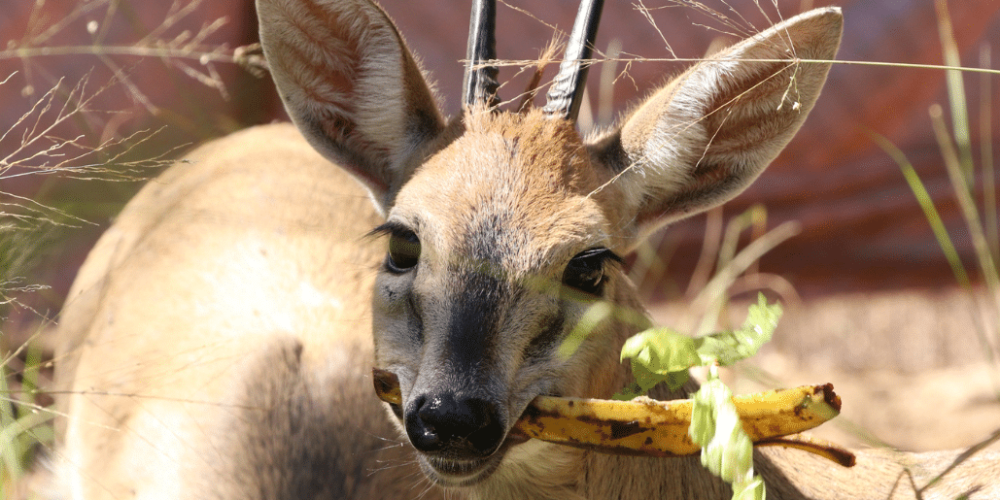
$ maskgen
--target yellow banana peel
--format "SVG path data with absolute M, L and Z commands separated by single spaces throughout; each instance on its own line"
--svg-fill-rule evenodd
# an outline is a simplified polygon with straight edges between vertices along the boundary
M 645 398 L 624 401 L 538 396 L 529 405 L 513 427 L 510 433 L 554 443 L 584 448 L 604 453 L 667 457 L 697 454 L 700 449 L 688 436 L 693 406 L 692 400 L 661 401 Z M 839 414 L 841 403 L 831 384 L 825 384 L 736 396 L 733 400 L 746 432 L 752 441 L 760 445 L 792 447 L 816 454 L 846 466 L 853 466 L 853 455 L 848 451 L 831 444 L 808 438 L 793 435 L 814 428 Z M 373 372 L 376 392 L 383 401 L 401 405 L 401 396 L 397 379 L 393 373 L 375 368 Z

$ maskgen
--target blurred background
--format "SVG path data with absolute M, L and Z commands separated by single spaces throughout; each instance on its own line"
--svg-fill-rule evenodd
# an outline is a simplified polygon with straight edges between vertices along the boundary
M 927 108 L 933 103 L 948 104 L 944 70 L 835 64 L 820 102 L 794 141 L 752 188 L 725 207 L 726 216 L 737 215 L 755 203 L 766 206 L 770 226 L 793 219 L 802 225 L 801 233 L 765 255 L 760 269 L 787 277 L 804 296 L 848 291 L 952 285 L 955 281 L 927 222 L 895 162 L 870 137 L 880 133 L 905 152 L 933 197 L 964 261 L 973 264 L 972 248 L 933 134 Z M 0 121 L 10 129 L 0 151 L 11 152 L 33 121 L 17 122 L 59 82 L 55 105 L 83 78 L 89 79 L 82 95 L 93 98 L 88 111 L 71 117 L 53 131 L 58 138 L 77 138 L 84 148 L 137 133 L 153 136 L 129 152 L 128 160 L 183 156 L 183 149 L 249 125 L 286 119 L 270 82 L 231 62 L 234 49 L 256 42 L 256 20 L 252 3 L 208 0 L 175 3 L 99 0 L 81 4 L 72 1 L 8 2 L 0 22 L 6 49 L 0 53 Z M 591 73 L 589 93 L 594 121 L 606 126 L 658 83 L 690 64 L 663 60 L 700 58 L 716 38 L 730 42 L 780 19 L 772 5 L 759 8 L 750 0 L 730 0 L 732 11 L 722 2 L 705 3 L 739 23 L 734 27 L 683 3 L 645 1 L 650 19 L 633 2 L 608 2 L 596 44 L 605 55 L 614 44 L 630 62 L 597 64 Z M 68 240 L 47 247 L 30 281 L 52 285 L 52 290 L 30 299 L 40 310 L 55 311 L 85 251 L 139 184 L 80 182 L 67 175 L 15 175 L 20 168 L 6 171 L 1 181 L 4 196 L 21 196 L 68 210 L 97 225 L 59 234 Z M 832 4 L 842 6 L 847 23 L 839 60 L 943 65 L 935 4 L 929 0 L 813 2 L 778 1 L 780 16 L 788 17 L 808 8 Z M 447 114 L 458 111 L 468 17 L 466 2 L 440 1 L 411 2 L 387 0 L 383 4 L 434 78 Z M 498 9 L 498 54 L 504 59 L 533 60 L 554 36 L 571 28 L 576 1 L 508 2 Z M 987 41 L 1000 39 L 1000 20 L 994 0 L 965 0 L 948 4 L 958 50 L 964 66 L 980 67 L 980 51 Z M 701 250 L 704 216 L 671 227 L 658 248 L 671 267 L 660 294 L 682 291 Z M 983 112 L 980 74 L 964 74 L 970 121 L 976 126 Z M 501 90 L 510 99 L 521 93 L 528 72 L 508 65 L 501 72 L 502 82 L 522 73 Z M 20 154 L 21 159 L 51 145 L 44 139 Z M 611 67 L 613 87 L 601 86 L 601 71 Z M 55 160 L 40 158 L 20 166 L 53 165 Z M 972 149 L 979 157 L 981 137 L 974 128 Z M 990 94 L 997 103 L 1000 87 L 994 75 Z M 119 152 L 115 151 L 85 159 L 96 162 Z M 153 177 L 154 171 L 138 170 L 135 177 Z
M 955 193 L 964 188 L 976 204 L 987 246 L 995 245 L 997 203 L 989 187 L 999 181 L 991 157 L 1000 136 L 1000 79 L 996 74 L 956 73 L 950 91 L 944 69 L 837 63 L 816 108 L 791 144 L 751 188 L 720 210 L 679 223 L 656 235 L 633 259 L 633 274 L 659 322 L 702 326 L 705 321 L 682 319 L 722 263 L 730 239 L 739 249 L 776 227 L 796 228 L 725 290 L 726 300 L 704 299 L 713 321 L 727 323 L 727 300 L 762 288 L 788 302 L 792 311 L 762 362 L 773 372 L 815 370 L 824 381 L 839 372 L 894 373 L 910 381 L 931 369 L 953 369 L 985 361 L 995 351 L 997 300 L 981 272 L 972 231 Z M 46 330 L 56 319 L 67 289 L 91 246 L 140 184 L 193 146 L 247 126 L 287 119 L 256 50 L 256 19 L 252 1 L 5 0 L 0 25 L 0 167 L 0 359 L 31 338 L 48 352 Z M 948 55 L 963 66 L 995 68 L 1000 37 L 1000 5 L 994 0 L 848 0 L 714 1 L 612 0 L 606 4 L 597 43 L 599 62 L 592 68 L 581 128 L 606 127 L 653 88 L 719 43 L 731 43 L 807 8 L 840 5 L 845 17 L 845 33 L 838 60 L 940 66 Z M 458 111 L 468 20 L 468 2 L 383 0 L 383 5 L 435 81 L 447 115 Z M 578 2 L 505 0 L 498 9 L 498 56 L 517 61 L 534 61 L 551 40 L 563 38 L 572 25 Z M 938 211 L 972 286 L 963 290 L 898 162 L 886 151 L 894 146 L 908 159 Z M 940 103 L 959 158 L 974 166 L 964 187 L 954 188 L 928 110 Z M 1000 423 L 994 375 L 962 374 L 987 402 L 973 407 L 957 402 L 970 419 L 987 427 Z M 501 96 L 512 100 L 522 92 L 533 66 L 503 66 Z M 951 115 L 963 103 L 969 134 L 956 140 L 962 122 Z M 725 235 L 742 221 L 747 228 L 737 240 Z M 9 369 L 18 381 L 24 370 L 13 358 Z M 902 438 L 879 436 L 898 447 Z M 879 416 L 892 421 L 889 408 Z

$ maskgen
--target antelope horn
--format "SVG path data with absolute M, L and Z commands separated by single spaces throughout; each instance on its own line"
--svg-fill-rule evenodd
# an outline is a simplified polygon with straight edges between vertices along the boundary
M 479 103 L 485 103 L 492 107 L 499 104 L 499 99 L 496 94 L 499 85 L 497 80 L 498 70 L 497 66 L 481 66 L 484 61 L 496 59 L 495 32 L 496 4 L 495 0 L 474 0 L 470 20 L 470 26 L 466 58 L 467 64 L 463 86 L 463 102 L 466 107 L 471 107 Z
M 602 7 L 604 0 L 582 0 L 560 69 L 547 95 L 547 103 L 543 110 L 551 117 L 575 121 L 578 115 L 589 66 L 585 61 L 591 58 Z

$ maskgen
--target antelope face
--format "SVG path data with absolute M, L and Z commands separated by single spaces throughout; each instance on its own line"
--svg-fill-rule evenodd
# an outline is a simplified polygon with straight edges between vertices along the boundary
M 608 178 L 593 167 L 587 150 L 570 122 L 550 119 L 538 112 L 521 115 L 484 112 L 466 114 L 465 133 L 419 168 L 398 195 L 385 224 L 377 230 L 388 237 L 388 252 L 378 277 L 374 301 L 376 364 L 397 374 L 403 394 L 403 405 L 394 409 L 429 476 L 444 484 L 461 485 L 476 482 L 497 468 L 513 441 L 504 437 L 529 402 L 537 395 L 607 395 L 614 388 L 587 373 L 602 362 L 600 357 L 575 356 L 563 359 L 556 351 L 588 305 L 611 296 L 621 281 L 618 214 L 605 205 L 614 189 L 598 190 Z M 612 340 L 595 334 L 586 347 L 593 352 L 610 350 Z
M 816 101 L 831 64 L 819 62 L 801 64 L 798 59 L 832 60 L 839 45 L 843 18 L 836 8 L 819 9 L 796 16 L 712 56 L 653 93 L 616 128 L 584 144 L 573 124 L 581 100 L 586 61 L 593 46 L 601 0 L 584 0 L 545 109 L 515 114 L 498 110 L 496 69 L 483 62 L 493 60 L 495 1 L 473 1 L 470 39 L 462 121 L 450 124 L 442 117 L 417 64 L 384 11 L 368 0 L 257 0 L 263 48 L 287 111 L 310 144 L 365 185 L 387 222 L 374 231 L 387 237 L 388 251 L 374 290 L 373 328 L 377 367 L 397 373 L 404 403 L 391 409 L 413 445 L 427 475 L 442 485 L 468 485 L 483 481 L 501 467 L 515 442 L 506 437 L 512 424 L 535 395 L 606 396 L 626 384 L 627 371 L 618 362 L 618 349 L 627 336 L 642 326 L 619 321 L 639 308 L 619 263 L 641 234 L 722 203 L 749 186 L 793 136 Z M 559 349 L 586 309 L 600 299 L 615 303 L 616 318 L 602 322 L 571 352 Z

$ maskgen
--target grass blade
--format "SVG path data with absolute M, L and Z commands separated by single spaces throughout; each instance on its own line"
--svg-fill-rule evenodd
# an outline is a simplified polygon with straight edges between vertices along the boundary
M 798 234 L 801 230 L 799 223 L 789 221 L 783 223 L 767 233 L 762 237 L 751 242 L 726 264 L 723 268 L 717 269 L 715 275 L 691 302 L 690 309 L 696 311 L 706 311 L 705 315 L 695 331 L 696 335 L 705 333 L 711 330 L 717 317 L 711 316 L 712 307 L 720 301 L 724 301 L 726 292 L 735 280 L 765 254 L 781 243 Z M 685 325 L 684 331 L 692 331 Z
M 963 184 L 963 174 L 955 148 L 944 122 L 941 106 L 934 104 L 929 110 L 935 135 L 939 145 L 945 165 L 968 228 L 990 300 L 996 302 L 1000 296 L 1000 278 L 983 229 L 975 202 L 967 185 Z M 980 326 L 980 341 L 983 345 L 984 353 L 991 364 L 997 365 L 997 358 L 984 327 Z M 997 327 L 1000 336 L 1000 323 Z M 992 313 L 997 314 L 995 306 Z
M 966 180 L 965 185 L 972 191 L 974 184 L 974 166 L 972 157 L 971 136 L 963 76 L 961 71 L 951 70 L 945 72 L 955 141 L 958 149 L 958 159 Z M 948 10 L 947 0 L 936 0 L 935 5 L 938 17 L 938 29 L 941 41 L 944 60 L 947 66 L 960 67 L 961 61 Z
M 985 235 L 978 211 L 967 185 L 963 183 L 963 174 L 957 152 L 945 125 L 943 117 L 943 111 L 939 105 L 932 105 L 929 110 L 935 134 L 939 144 L 943 159 L 972 239 L 981 271 L 991 297 L 995 297 L 1000 289 L 999 279 L 993 258 L 988 248 Z
M 956 279 L 963 288 L 969 290 L 971 286 L 970 280 L 962 262 L 946 228 L 930 196 L 918 174 L 903 152 L 884 136 L 874 132 L 869 132 L 872 138 L 880 148 L 888 154 L 899 167 L 916 198 L 949 264 Z
M 719 206 L 708 211 L 705 216 L 706 220 L 702 247 L 698 260 L 687 287 L 686 297 L 693 297 L 703 289 L 712 275 L 713 263 L 718 255 L 723 233 L 723 206 Z

